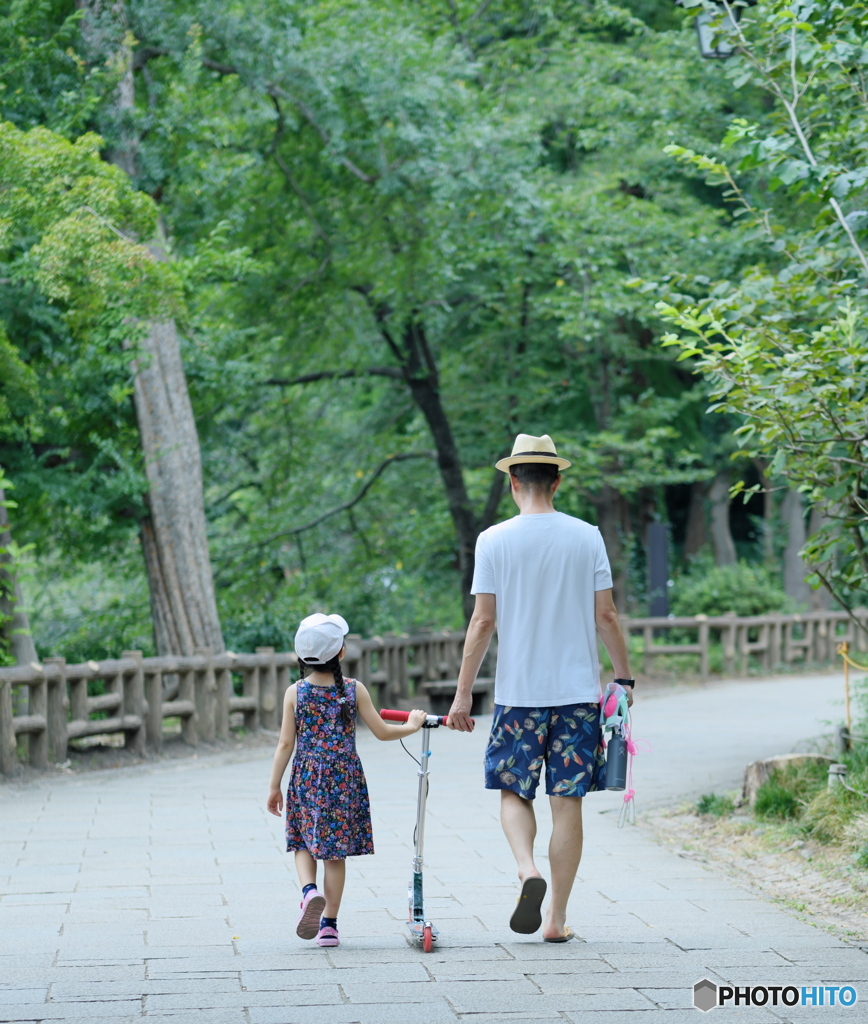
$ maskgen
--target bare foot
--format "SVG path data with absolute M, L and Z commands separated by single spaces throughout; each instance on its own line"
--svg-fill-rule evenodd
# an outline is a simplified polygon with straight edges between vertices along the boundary
M 529 878 L 542 878 L 541 874 L 535 866 L 525 871 L 519 871 L 518 874 L 519 879 L 522 883 Z
M 551 940 L 560 938 L 564 936 L 566 932 L 566 918 L 565 914 L 554 915 L 551 911 L 547 914 L 543 930 L 543 938 Z

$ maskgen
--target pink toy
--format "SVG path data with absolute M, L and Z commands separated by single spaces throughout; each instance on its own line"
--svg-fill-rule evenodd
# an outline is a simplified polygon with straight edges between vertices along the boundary
M 628 818 L 631 824 L 635 824 L 635 793 L 632 782 L 632 759 L 639 751 L 636 743 L 632 738 L 632 726 L 627 694 L 625 688 L 619 684 L 610 681 L 607 685 L 601 704 L 601 724 L 604 735 L 603 746 L 607 745 L 604 733 L 609 732 L 613 735 L 623 736 L 628 756 L 626 789 L 624 793 L 623 804 L 619 818 L 618 827 L 622 827 Z M 650 751 L 650 745 L 645 748 Z

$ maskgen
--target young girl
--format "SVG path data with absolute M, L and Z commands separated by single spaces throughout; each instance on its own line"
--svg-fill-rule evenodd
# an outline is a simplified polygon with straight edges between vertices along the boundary
M 287 852 L 294 851 L 296 867 L 302 889 L 301 911 L 296 930 L 301 939 L 316 938 L 319 946 L 338 946 L 337 917 L 345 880 L 345 857 L 374 853 L 367 785 L 355 745 L 355 717 L 357 711 L 373 734 L 380 740 L 398 739 L 418 731 L 425 721 L 425 711 L 414 710 L 405 724 L 384 723 L 374 708 L 369 693 L 361 682 L 344 678 L 340 667 L 348 625 L 341 616 L 317 613 L 302 620 L 294 639 L 302 678 L 286 690 L 282 726 L 274 758 L 267 807 L 272 814 L 279 815 L 283 807 L 282 778 L 298 738 L 286 800 L 286 828 Z M 324 861 L 324 896 L 317 888 L 317 862 Z M 305 666 L 313 669 L 305 680 Z

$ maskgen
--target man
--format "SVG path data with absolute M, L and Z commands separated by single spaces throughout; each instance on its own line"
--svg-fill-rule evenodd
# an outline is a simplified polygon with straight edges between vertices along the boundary
M 626 647 L 612 596 L 612 580 L 604 543 L 597 528 L 554 509 L 553 499 L 569 461 L 559 457 L 550 436 L 518 435 L 510 457 L 499 460 L 496 467 L 510 474 L 511 492 L 520 514 L 483 532 L 478 538 L 472 591 L 477 601 L 467 631 L 456 695 L 449 714 L 449 727 L 471 732 L 471 691 L 496 626 L 498 643 L 494 717 L 485 760 L 485 788 L 501 790 L 501 823 L 517 864 L 522 891 L 509 924 L 514 931 L 530 934 L 543 925 L 543 940 L 558 943 L 573 937 L 566 923 L 567 905 L 582 853 L 582 796 L 605 787 L 605 763 L 601 740 L 599 705 L 601 697 L 597 651 L 597 632 L 610 656 L 618 682 L 625 684 L 632 704 L 632 684 Z M 552 892 L 544 924 L 540 913 L 547 886 L 534 862 L 533 847 L 536 829 L 533 801 L 543 766 L 553 823 L 549 852 Z

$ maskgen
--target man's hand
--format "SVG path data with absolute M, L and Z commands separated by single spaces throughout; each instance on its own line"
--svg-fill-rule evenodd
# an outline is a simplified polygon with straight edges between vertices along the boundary
M 448 713 L 448 727 L 451 729 L 466 732 L 472 732 L 475 725 L 474 721 L 470 718 L 471 700 L 469 697 L 462 697 L 457 694 Z

